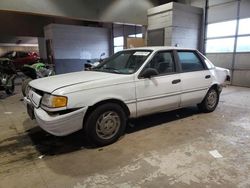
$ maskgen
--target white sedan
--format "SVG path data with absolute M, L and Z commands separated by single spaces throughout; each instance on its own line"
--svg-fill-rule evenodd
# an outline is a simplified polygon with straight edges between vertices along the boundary
M 97 145 L 105 145 L 113 143 L 123 134 L 126 124 L 128 118 L 133 118 L 164 111 L 168 111 L 197 104 L 200 110 L 204 112 L 210 112 L 214 111 L 218 103 L 221 90 L 226 81 L 230 79 L 230 72 L 226 69 L 216 67 L 204 56 L 196 50 L 171 47 L 146 47 L 121 51 L 115 54 L 99 65 L 92 70 L 65 74 L 39 79 L 30 82 L 27 96 L 24 100 L 27 105 L 27 111 L 31 118 L 35 118 L 41 128 L 54 135 L 61 136 L 67 135 L 77 131 L 83 129 L 90 140 Z

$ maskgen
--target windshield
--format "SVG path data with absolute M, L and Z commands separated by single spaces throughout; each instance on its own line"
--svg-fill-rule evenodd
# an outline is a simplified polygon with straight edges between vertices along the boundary
M 151 53 L 153 51 L 147 50 L 129 50 L 127 51 L 122 51 L 115 54 L 96 67 L 91 70 L 94 71 L 98 71 L 115 73 L 120 74 L 131 74 L 137 71 L 142 65 Z

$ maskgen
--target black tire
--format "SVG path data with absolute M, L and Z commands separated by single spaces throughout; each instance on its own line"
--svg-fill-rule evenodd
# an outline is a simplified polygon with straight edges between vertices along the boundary
M 200 111 L 208 113 L 209 112 L 213 112 L 216 108 L 218 104 L 220 95 L 219 96 L 219 92 L 214 88 L 210 88 L 202 102 L 199 105 L 198 103 L 198 107 Z M 212 101 L 210 97 L 214 98 L 213 99 Z
M 29 78 L 25 78 L 27 79 L 23 80 L 22 85 L 22 93 L 24 97 L 26 96 L 26 92 L 28 87 L 29 82 L 33 79 Z
M 85 120 L 84 128 L 84 132 L 90 142 L 98 146 L 102 146 L 111 144 L 118 140 L 125 130 L 127 117 L 123 109 L 119 104 L 113 103 L 106 103 L 94 109 L 88 116 L 86 122 Z M 114 133 L 108 137 L 107 135 L 107 138 L 103 138 L 104 136 L 105 135 L 101 135 L 100 130 L 98 132 L 98 129 L 100 129 L 103 128 L 102 130 L 107 131 L 114 131 Z M 116 118 L 115 121 L 118 122 L 119 120 L 119 125 L 115 126 L 114 124 L 114 120 L 108 119 L 109 116 L 105 117 L 105 114 L 107 114 L 110 113 L 112 118 Z M 102 119 L 103 117 L 103 121 L 109 121 L 105 123 L 103 122 L 102 124 Z M 113 130 L 112 126 L 113 124 L 113 127 L 118 127 Z

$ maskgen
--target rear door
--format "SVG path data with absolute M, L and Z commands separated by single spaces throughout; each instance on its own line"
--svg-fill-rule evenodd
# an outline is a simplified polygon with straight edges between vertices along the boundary
M 158 71 L 158 75 L 151 78 L 140 78 L 140 74 L 136 81 L 136 86 L 137 108 L 137 116 L 140 116 L 166 110 L 175 109 L 179 107 L 180 101 L 180 94 L 181 88 L 180 79 L 180 75 L 178 72 L 178 68 L 175 63 L 174 56 L 172 51 L 158 51 L 154 56 L 151 61 L 149 61 L 142 71 L 147 68 L 153 68 Z
M 181 92 L 182 90 L 181 99 L 181 106 L 183 107 L 200 103 L 202 101 L 206 94 L 212 82 L 211 75 L 202 58 L 195 50 L 177 50 L 177 56 L 181 72 L 180 76 L 181 82 Z

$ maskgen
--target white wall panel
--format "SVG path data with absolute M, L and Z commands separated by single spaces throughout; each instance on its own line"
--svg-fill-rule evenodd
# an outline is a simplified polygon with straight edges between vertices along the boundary
M 177 9 L 177 10 L 173 12 L 173 26 L 189 28 L 198 29 L 201 27 L 201 14 L 195 14 L 188 12 L 181 11 Z
M 241 0 L 240 11 L 240 18 L 249 18 L 250 16 L 250 0 Z
M 160 14 L 156 14 L 148 16 L 148 30 L 152 30 L 161 28 L 168 27 L 172 25 L 172 16 L 173 12 L 172 11 L 168 11 Z
M 147 14 L 148 16 L 156 14 L 159 14 L 164 12 L 169 11 L 173 9 L 173 3 L 169 3 L 165 4 L 151 8 L 147 10 Z
M 206 55 L 209 60 L 216 66 L 225 68 L 230 69 L 232 68 L 233 54 L 231 53 L 211 53 L 213 54 L 208 54 Z
M 208 11 L 208 23 L 219 22 L 230 20 L 236 19 L 237 17 L 237 2 L 232 2 L 230 3 L 224 4 L 216 6 L 210 7 Z
M 205 0 L 191 0 L 190 5 L 193 6 L 203 8 L 205 7 Z
M 84 64 L 89 59 L 98 59 L 103 51 L 108 57 L 109 53 L 109 49 L 110 35 L 109 30 L 105 28 L 90 27 L 67 25 L 55 24 L 51 24 L 45 28 L 45 39 L 52 39 L 52 46 L 54 54 L 55 69 L 58 74 L 77 71 L 83 70 Z
M 237 53 L 235 57 L 235 64 L 234 68 L 237 69 L 246 69 L 250 70 L 250 53 Z
M 233 74 L 233 78 L 232 83 L 234 85 L 243 86 L 250 87 L 250 71 L 248 70 L 235 70 Z
M 90 58 L 98 58 L 102 52 L 105 52 L 108 56 L 109 52 L 109 34 L 107 29 L 105 28 L 88 27 L 78 26 L 66 25 L 52 24 L 53 39 L 52 39 L 55 49 L 55 59 L 80 59 L 80 56 L 85 52 L 90 54 Z
M 223 4 L 231 2 L 235 2 L 237 0 L 209 0 L 209 6 L 211 6 Z

